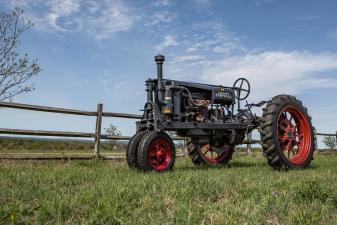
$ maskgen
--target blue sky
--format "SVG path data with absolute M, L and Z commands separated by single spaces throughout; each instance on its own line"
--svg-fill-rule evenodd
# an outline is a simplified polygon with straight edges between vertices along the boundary
M 24 16 L 35 23 L 34 28 L 26 32 L 22 38 L 20 51 L 26 52 L 33 58 L 38 58 L 43 71 L 31 81 L 35 83 L 36 91 L 19 96 L 13 101 L 26 103 L 94 110 L 99 102 L 103 103 L 105 111 L 138 113 L 145 101 L 144 82 L 147 78 L 155 76 L 154 54 L 160 53 L 166 55 L 163 77 L 231 86 L 237 77 L 247 77 L 253 86 L 250 101 L 268 99 L 277 94 L 285 93 L 294 95 L 303 101 L 313 118 L 313 123 L 320 132 L 335 132 L 337 128 L 337 108 L 335 104 L 337 93 L 337 2 L 332 0 L 311 1 L 297 0 L 188 0 L 184 1 L 164 0 L 151 1 L 85 0 L 0 0 L 0 10 L 8 11 L 18 6 L 24 9 Z M 68 116 L 13 110 L 2 110 L 0 120 L 2 127 L 34 129 L 82 131 L 94 131 L 94 118 Z M 119 119 L 104 119 L 105 128 L 110 123 L 117 125 L 124 135 L 130 135 L 135 131 L 134 121 Z

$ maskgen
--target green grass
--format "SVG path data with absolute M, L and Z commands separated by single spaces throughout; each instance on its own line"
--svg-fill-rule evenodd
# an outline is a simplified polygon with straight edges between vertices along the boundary
M 60 152 L 64 151 L 83 152 L 92 152 L 94 148 L 94 140 L 89 140 L 59 139 L 47 139 L 43 138 L 39 139 L 34 139 L 14 137 L 6 137 L 0 136 L 0 153 L 13 152 Z M 109 141 L 102 140 L 101 145 L 102 151 L 111 152 L 115 151 Z M 114 145 L 118 148 L 117 149 L 125 151 L 126 143 L 122 141 L 120 141 Z
M 174 167 L 174 171 L 162 174 L 154 173 L 142 173 L 128 169 L 125 162 L 103 161 L 45 161 L 41 162 L 29 161 L 0 161 L 0 224 L 153 224 L 333 224 L 337 224 L 337 155 L 317 156 L 309 169 L 284 172 L 275 171 L 268 166 L 264 158 L 256 154 L 254 158 L 235 155 L 229 165 L 224 167 L 196 167 L 187 159 L 179 159 Z

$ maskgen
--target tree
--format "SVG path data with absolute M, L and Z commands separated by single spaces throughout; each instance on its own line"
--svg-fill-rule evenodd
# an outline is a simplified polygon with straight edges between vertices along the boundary
M 121 136 L 121 132 L 117 129 L 117 127 L 112 125 L 111 123 L 110 126 L 108 128 L 104 128 L 105 134 L 106 135 L 110 136 L 114 136 L 118 137 Z M 112 150 L 116 144 L 117 139 L 109 139 L 109 141 L 108 142 L 111 148 Z
M 16 8 L 10 13 L 0 12 L 0 101 L 7 100 L 11 101 L 13 97 L 24 92 L 28 92 L 34 89 L 32 85 L 26 85 L 26 82 L 33 76 L 38 74 L 41 70 L 40 66 L 37 64 L 37 60 L 30 60 L 27 54 L 22 55 L 18 53 L 18 46 L 20 43 L 20 38 L 24 31 L 25 31 L 33 26 L 32 21 L 25 21 L 23 17 L 23 9 Z
M 337 146 L 336 137 L 329 136 L 325 136 L 323 140 L 323 142 L 326 146 L 330 148 L 331 151 L 333 149 Z

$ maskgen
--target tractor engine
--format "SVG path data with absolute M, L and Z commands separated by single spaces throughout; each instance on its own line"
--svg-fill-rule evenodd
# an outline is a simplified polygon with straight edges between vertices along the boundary
M 172 110 L 176 113 L 181 113 L 181 122 L 196 122 L 200 123 L 205 122 L 219 123 L 223 123 L 230 113 L 230 106 L 235 102 L 234 98 L 234 94 L 232 90 L 219 87 L 218 90 L 202 90 L 203 94 L 202 95 L 200 90 L 199 92 L 193 91 L 189 91 L 190 93 L 183 94 L 181 98 L 182 99 L 180 108 L 182 109 L 181 112 L 176 111 Z M 185 88 L 189 90 L 188 86 Z M 174 116 L 177 118 L 180 116 Z

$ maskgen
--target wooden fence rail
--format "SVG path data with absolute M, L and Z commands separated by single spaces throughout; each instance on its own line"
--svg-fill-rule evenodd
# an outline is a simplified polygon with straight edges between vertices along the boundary
M 327 133 L 316 133 L 316 135 L 321 136 L 329 136 L 336 137 L 337 139 L 337 130 L 335 134 Z
M 101 134 L 102 126 L 102 117 L 111 117 L 131 119 L 141 119 L 142 115 L 111 112 L 103 112 L 103 104 L 97 104 L 97 111 L 86 111 L 82 110 L 51 107 L 17 103 L 9 102 L 0 102 L 0 107 L 7 108 L 26 110 L 66 114 L 86 116 L 96 116 L 96 124 L 95 133 L 78 132 L 58 131 L 31 130 L 0 128 L 0 134 L 20 135 L 39 136 L 71 137 L 95 138 L 94 158 L 99 159 L 100 157 L 101 143 L 101 139 L 129 140 L 132 138 L 129 136 L 114 136 Z M 259 140 L 252 140 L 252 135 L 250 132 L 247 136 L 243 143 L 247 145 L 247 152 L 251 151 L 251 144 L 258 144 Z M 337 131 L 335 134 L 315 133 L 316 136 L 320 135 L 323 136 L 337 136 Z M 185 138 L 177 137 L 173 140 L 188 140 Z
M 102 128 L 102 117 L 111 117 L 131 119 L 140 119 L 143 117 L 141 115 L 133 114 L 110 112 L 103 112 L 103 104 L 97 104 L 97 111 L 86 111 L 82 110 L 51 107 L 35 105 L 0 101 L 0 107 L 4 108 L 8 108 L 26 110 L 55 113 L 76 115 L 87 116 L 96 116 L 96 124 L 95 133 L 79 132 L 57 131 L 33 130 L 22 129 L 18 129 L 0 128 L 0 134 L 20 135 L 37 136 L 43 136 L 66 137 L 95 138 L 94 158 L 98 159 L 100 158 L 101 144 L 101 139 L 125 140 L 129 140 L 132 138 L 129 136 L 117 136 L 107 135 L 101 134 Z M 175 136 L 174 140 L 186 140 L 186 138 L 176 137 Z
M 26 110 L 45 112 L 76 115 L 87 116 L 96 116 L 96 124 L 95 133 L 78 132 L 56 131 L 33 130 L 13 129 L 4 128 L 0 128 L 0 134 L 22 135 L 37 136 L 44 136 L 67 137 L 74 137 L 91 138 L 95 138 L 94 158 L 99 159 L 100 157 L 101 143 L 101 139 L 129 140 L 132 137 L 126 136 L 118 136 L 102 135 L 102 117 L 112 117 L 132 119 L 140 119 L 141 115 L 121 113 L 109 112 L 103 112 L 103 104 L 97 104 L 97 111 L 86 111 L 82 110 L 51 107 L 35 105 L 9 102 L 0 102 L 0 107 L 7 108 Z

